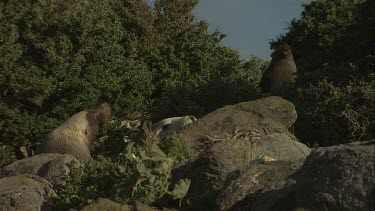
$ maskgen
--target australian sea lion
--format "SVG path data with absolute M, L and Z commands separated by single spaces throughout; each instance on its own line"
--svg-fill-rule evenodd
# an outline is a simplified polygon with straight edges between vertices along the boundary
M 80 159 L 85 161 L 91 159 L 90 151 L 92 146 L 91 146 L 97 135 L 99 130 L 103 128 L 110 117 L 111 113 L 110 105 L 104 102 L 100 104 L 96 107 L 84 110 L 74 115 L 67 120 L 61 125 L 49 134 L 45 140 L 37 147 L 37 153 L 53 153 L 70 154 Z
M 173 117 L 165 119 L 162 120 L 157 123 L 153 124 L 151 128 L 153 133 L 158 137 L 161 139 L 163 139 L 175 132 L 181 131 L 185 126 L 194 122 L 197 120 L 194 116 L 185 116 L 183 117 Z
M 291 50 L 288 44 L 285 43 L 281 45 L 271 54 L 272 58 L 270 65 L 264 73 L 261 79 L 260 84 L 261 89 L 264 93 L 277 90 L 285 85 L 290 85 L 294 84 L 297 76 L 297 69 L 293 57 Z

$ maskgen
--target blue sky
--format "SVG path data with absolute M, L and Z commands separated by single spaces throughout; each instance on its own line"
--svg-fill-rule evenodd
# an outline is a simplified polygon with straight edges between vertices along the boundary
M 193 12 L 199 20 L 204 20 L 209 23 L 209 27 L 211 32 L 217 29 L 228 36 L 222 40 L 223 44 L 237 50 L 243 59 L 248 59 L 253 55 L 265 60 L 270 60 L 271 52 L 269 42 L 280 34 L 287 32 L 288 23 L 294 18 L 299 18 L 302 11 L 302 3 L 308 3 L 312 0 L 201 0 Z M 154 2 L 151 0 L 147 0 L 147 2 Z

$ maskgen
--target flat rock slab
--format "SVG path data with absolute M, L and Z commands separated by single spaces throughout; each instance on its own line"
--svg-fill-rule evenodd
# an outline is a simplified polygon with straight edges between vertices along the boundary
M 252 144 L 252 151 L 253 155 L 251 156 L 257 159 L 261 159 L 265 157 L 269 157 L 275 160 L 293 161 L 298 160 L 305 160 L 312 150 L 304 144 L 299 142 L 295 140 L 289 135 L 278 133 L 273 134 L 267 135 L 261 139 L 257 141 Z
M 70 171 L 69 168 L 73 160 L 79 164 L 77 159 L 71 155 L 67 154 L 49 153 L 45 154 L 40 154 L 36 155 L 20 160 L 16 161 L 0 170 L 0 178 L 5 177 L 13 176 L 23 174 L 34 174 L 39 176 L 49 181 L 53 185 L 55 189 L 59 187 L 62 183 L 63 184 L 68 173 Z
M 183 170 L 179 169 L 174 170 L 178 172 L 173 176 L 180 179 L 187 178 L 191 179 L 191 184 L 186 199 L 190 202 L 187 209 L 196 210 L 211 210 L 216 199 L 216 196 L 221 189 L 229 173 L 235 170 L 240 169 L 245 166 L 250 162 L 250 142 L 243 139 L 234 139 L 230 140 L 222 141 L 212 145 L 212 147 L 203 152 L 197 160 Z
M 240 104 L 226 106 L 198 119 L 197 121 L 192 124 L 186 126 L 180 134 L 181 139 L 192 154 L 196 155 L 208 148 L 203 147 L 201 142 L 202 136 L 217 136 L 222 137 L 232 133 L 236 130 L 247 130 L 252 129 L 258 131 L 260 136 L 263 136 L 275 133 L 287 133 L 289 128 L 293 125 L 297 118 L 297 113 L 293 104 L 290 102 L 280 97 L 272 96 L 253 101 L 238 103 Z
M 156 211 L 158 210 L 150 207 L 150 206 L 142 204 L 138 202 L 137 201 L 133 203 L 133 205 L 122 204 L 118 203 L 106 198 L 99 198 L 99 199 L 92 203 L 82 208 L 81 211 Z
M 295 179 L 293 175 L 298 171 L 303 164 L 303 160 L 295 161 L 275 161 L 267 162 L 259 160 L 253 161 L 241 170 L 232 173 L 228 178 L 217 199 L 216 210 L 252 210 L 256 211 L 271 210 L 292 210 L 295 206 L 296 202 L 295 197 Z
M 338 210 L 342 211 L 357 210 L 374 210 L 375 179 L 374 170 L 375 140 L 363 142 L 352 142 L 354 143 L 319 148 L 311 153 L 307 158 L 305 163 L 297 177 L 297 202 L 299 207 L 314 210 Z
M 14 210 L 33 210 L 37 211 L 44 210 L 52 210 L 51 204 L 53 198 L 57 196 L 55 192 L 52 188 L 52 185 L 46 180 L 38 176 L 34 175 L 19 175 L 17 176 L 7 177 L 0 179 L 0 206 L 1 210 L 5 210 L 9 211 Z

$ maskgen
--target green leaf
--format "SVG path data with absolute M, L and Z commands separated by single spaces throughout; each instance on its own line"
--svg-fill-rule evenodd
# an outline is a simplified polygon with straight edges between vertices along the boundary
M 148 175 L 150 174 L 150 170 L 148 169 L 147 168 L 144 164 L 140 162 L 140 163 L 137 164 L 137 169 L 140 174 Z
M 183 199 L 186 195 L 189 189 L 191 182 L 191 180 L 186 178 L 178 181 L 178 182 L 175 186 L 173 191 L 171 192 L 173 196 L 173 199 Z
M 166 160 L 159 166 L 153 170 L 153 172 L 158 174 L 165 175 L 170 173 L 173 166 L 174 160 L 171 158 L 166 158 Z
M 127 169 L 125 165 L 118 165 L 118 169 L 121 174 L 124 174 L 125 173 Z
M 140 151 L 139 149 L 139 154 L 141 159 L 144 160 L 150 159 L 151 158 L 146 155 L 146 151 L 142 149 Z
M 167 157 L 163 151 L 155 144 L 154 143 L 151 147 L 151 159 L 154 161 L 163 161 L 167 159 Z

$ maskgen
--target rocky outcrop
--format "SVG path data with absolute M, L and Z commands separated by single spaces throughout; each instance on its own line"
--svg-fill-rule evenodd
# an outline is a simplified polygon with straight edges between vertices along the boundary
M 364 142 L 356 142 L 350 144 L 319 148 L 312 152 L 307 158 L 305 162 L 300 162 L 303 160 L 287 161 L 275 161 L 271 162 L 257 161 L 253 161 L 246 167 L 242 170 L 233 173 L 229 176 L 217 198 L 217 206 L 214 210 L 252 210 L 256 211 L 271 210 L 341 210 L 374 210 L 374 190 L 375 186 L 374 163 L 375 140 Z
M 195 123 L 184 129 L 180 134 L 181 139 L 193 155 L 198 156 L 201 152 L 210 147 L 211 146 L 202 144 L 202 136 L 211 136 L 209 137 L 221 136 L 234 133 L 237 130 L 247 130 L 251 129 L 257 132 L 261 137 L 275 133 L 288 133 L 288 129 L 292 126 L 297 118 L 297 114 L 293 104 L 288 101 L 283 99 L 280 97 L 273 96 L 253 101 L 240 103 L 239 104 L 226 106 L 198 119 Z
M 47 180 L 53 185 L 55 189 L 58 189 L 59 185 L 63 184 L 69 171 L 69 167 L 72 165 L 72 161 L 75 161 L 76 164 L 78 164 L 78 160 L 71 155 L 67 154 L 62 155 L 57 153 L 48 153 L 46 154 L 40 154 L 20 160 L 16 161 L 0 170 L 0 178 L 5 177 L 13 176 L 23 174 L 32 174 L 37 175 Z
M 52 210 L 52 199 L 57 196 L 55 192 L 52 188 L 52 185 L 46 180 L 38 176 L 34 175 L 18 175 L 0 179 L 0 206 L 1 210 L 5 210 L 9 211 L 16 210 L 33 210 L 37 211 L 44 210 Z
M 261 211 L 268 210 L 292 210 L 295 206 L 296 202 L 295 197 L 295 179 L 294 175 L 303 164 L 303 160 L 295 161 L 272 161 L 268 162 L 263 160 L 255 160 L 241 170 L 233 172 L 228 178 L 225 184 L 217 198 L 215 210 L 231 210 L 235 211 L 240 210 L 257 210 Z
M 81 211 L 114 211 L 112 210 L 121 211 L 157 211 L 157 209 L 155 209 L 136 201 L 133 205 L 121 204 L 120 204 L 109 199 L 103 198 L 99 198 L 98 200 L 82 208 Z
M 220 207 L 224 210 L 233 206 L 245 196 L 252 191 L 258 194 L 261 189 L 272 191 L 274 189 L 283 188 L 282 184 L 287 183 L 288 177 L 295 172 L 302 163 L 311 150 L 307 146 L 299 142 L 288 130 L 293 124 L 297 117 L 294 107 L 291 103 L 279 97 L 269 97 L 264 99 L 223 107 L 199 119 L 180 133 L 180 138 L 187 147 L 196 157 L 192 162 L 174 171 L 177 178 L 187 178 L 191 179 L 190 189 L 186 197 L 189 204 L 185 204 L 185 210 L 214 210 Z M 232 199 L 224 199 L 224 192 L 222 202 L 217 203 L 217 196 L 221 193 L 225 183 L 242 183 L 243 178 L 249 179 L 259 172 L 265 179 L 259 186 L 249 187 L 245 190 L 235 189 L 233 195 L 237 197 L 237 201 Z M 277 161 L 282 164 L 265 164 L 258 168 L 257 159 L 268 161 Z M 243 172 L 252 172 L 236 178 L 228 180 L 228 176 L 235 172 Z M 268 177 L 273 177 L 275 185 L 271 185 L 267 188 Z M 279 169 L 280 167 L 280 175 L 274 175 Z M 229 205 L 222 206 L 221 203 Z
M 274 160 L 293 161 L 299 160 L 303 160 L 310 154 L 311 150 L 306 145 L 299 142 L 291 137 L 295 137 L 291 134 L 287 134 L 276 133 L 267 135 L 259 140 L 253 142 L 252 147 L 252 153 L 253 153 L 252 157 L 255 159 L 261 159 L 265 157 L 273 158 Z
M 374 210 L 375 186 L 374 164 L 375 156 L 375 140 L 363 142 L 356 142 L 349 144 L 326 147 L 319 148 L 309 155 L 304 165 L 297 176 L 297 203 L 298 207 L 305 208 L 312 210 L 338 210 L 342 211 L 357 210 Z
M 257 211 L 272 210 L 374 210 L 374 189 L 375 183 L 374 168 L 375 140 L 314 149 L 313 153 L 307 146 L 299 142 L 288 130 L 296 119 L 296 115 L 293 105 L 280 97 L 270 97 L 258 100 L 225 107 L 217 110 L 201 118 L 183 129 L 179 136 L 189 151 L 194 155 L 190 162 L 173 170 L 173 182 L 185 178 L 192 180 L 187 194 L 183 200 L 181 210 L 253 210 Z M 5 178 L 0 179 L 0 204 L 8 210 L 23 209 L 39 210 L 44 209 L 50 209 L 50 201 L 55 195 L 50 184 L 45 178 L 53 183 L 55 188 L 63 181 L 74 158 L 68 155 L 52 154 L 43 154 L 18 161 L 0 170 L 0 176 Z M 154 210 L 150 207 L 139 203 L 127 205 L 119 204 L 108 199 L 100 199 L 82 209 L 84 210 Z M 34 176 L 24 176 L 25 172 L 35 174 Z
M 175 171 L 179 175 L 174 175 L 178 178 L 187 178 L 191 179 L 191 183 L 189 191 L 186 197 L 187 197 L 190 203 L 188 206 L 190 210 L 210 210 L 216 199 L 216 196 L 221 189 L 229 173 L 245 166 L 250 162 L 250 142 L 243 139 L 231 139 L 233 140 L 224 141 L 216 143 L 202 154 L 196 161 L 183 170 L 180 168 Z

